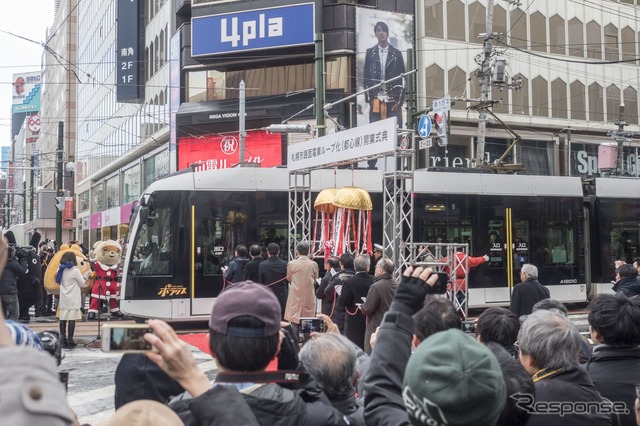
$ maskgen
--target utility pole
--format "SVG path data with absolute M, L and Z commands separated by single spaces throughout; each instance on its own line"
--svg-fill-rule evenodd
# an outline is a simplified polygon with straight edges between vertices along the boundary
M 35 218 L 33 216 L 34 204 L 34 182 L 35 168 L 34 166 L 35 162 L 35 158 L 33 153 L 32 152 L 31 159 L 30 182 L 30 204 L 29 217 L 29 221 L 31 221 Z
M 315 0 L 315 35 L 314 39 L 315 47 L 315 84 L 316 88 L 315 93 L 316 124 L 317 132 L 316 137 L 320 137 L 325 136 L 326 132 L 325 115 L 326 112 L 324 108 L 325 102 L 325 89 L 324 80 L 325 76 L 324 59 L 324 45 L 323 22 L 323 6 L 324 2 L 321 0 Z
M 58 169 L 57 182 L 57 197 L 65 197 L 65 192 L 63 186 L 63 153 L 64 131 L 64 123 L 61 121 L 58 122 L 58 134 L 57 157 L 57 165 Z M 59 249 L 62 243 L 62 223 L 63 211 L 56 209 L 56 245 Z
M 245 116 L 246 94 L 246 88 L 244 80 L 241 80 L 239 87 L 239 153 L 239 163 L 240 167 L 243 167 L 245 162 L 245 140 L 246 136 L 245 123 Z
M 485 156 L 485 141 L 487 116 L 485 107 L 481 106 L 488 104 L 491 88 L 491 63 L 490 63 L 492 51 L 493 25 L 493 14 L 494 0 L 488 0 L 486 12 L 486 26 L 483 47 L 483 55 L 480 73 L 481 93 L 479 113 L 478 132 L 476 148 L 476 167 L 483 167 Z

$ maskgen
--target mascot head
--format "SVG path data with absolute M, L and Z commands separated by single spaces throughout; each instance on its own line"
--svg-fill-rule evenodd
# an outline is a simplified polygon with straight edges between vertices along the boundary
M 54 294 L 59 294 L 59 286 L 55 281 L 55 277 L 59 267 L 62 256 L 65 252 L 72 251 L 76 256 L 77 266 L 88 285 L 84 290 L 86 292 L 90 292 L 93 281 L 91 266 L 88 260 L 84 255 L 80 247 L 76 245 L 69 246 L 64 243 L 52 258 L 46 270 L 44 280 L 45 288 L 50 292 Z
M 119 264 L 121 255 L 122 249 L 121 245 L 117 242 L 113 240 L 108 240 L 100 243 L 94 249 L 95 261 L 103 265 L 112 266 Z

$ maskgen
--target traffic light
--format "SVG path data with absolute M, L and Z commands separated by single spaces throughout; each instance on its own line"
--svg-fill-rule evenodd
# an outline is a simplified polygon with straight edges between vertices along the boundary
M 446 112 L 438 112 L 434 113 L 434 117 L 433 121 L 435 125 L 436 133 L 437 133 L 438 141 L 437 141 L 439 146 L 445 146 L 448 144 L 447 133 L 447 127 Z
M 55 197 L 56 203 L 55 201 L 55 206 L 58 211 L 63 211 L 64 209 L 65 201 L 65 197 L 63 196 L 58 196 L 60 197 Z

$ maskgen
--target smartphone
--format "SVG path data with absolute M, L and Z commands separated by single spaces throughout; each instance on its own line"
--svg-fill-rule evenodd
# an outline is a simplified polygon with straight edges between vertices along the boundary
M 300 344 L 303 344 L 311 338 L 311 333 L 316 332 L 325 332 L 325 326 L 324 322 L 321 318 L 311 317 L 301 317 L 299 327 L 299 335 L 298 339 Z
M 462 324 L 462 331 L 466 333 L 473 334 L 477 333 L 476 332 L 476 323 L 475 319 L 470 321 L 463 321 Z
M 437 294 L 442 294 L 446 293 L 447 288 L 447 284 L 451 281 L 447 273 L 440 271 L 435 273 L 438 275 L 438 279 L 436 283 L 433 287 L 433 291 Z
M 145 333 L 153 333 L 153 330 L 146 324 L 129 324 L 123 325 L 105 324 L 102 329 L 102 350 L 105 352 L 115 352 L 138 353 L 152 350 L 151 346 L 144 338 Z

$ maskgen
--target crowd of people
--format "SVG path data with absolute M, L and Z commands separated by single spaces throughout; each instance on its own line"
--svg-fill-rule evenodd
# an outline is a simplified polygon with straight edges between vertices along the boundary
M 189 347 L 164 320 L 148 320 L 152 331 L 143 337 L 154 349 L 143 354 L 124 354 L 115 374 L 115 413 L 107 425 L 470 425 L 637 425 L 640 419 L 640 298 L 623 290 L 634 286 L 620 282 L 633 276 L 637 282 L 640 258 L 629 268 L 617 264 L 618 280 L 614 294 L 601 294 L 588 305 L 589 339 L 582 335 L 568 317 L 566 307 L 549 296 L 549 291 L 538 280 L 537 267 L 525 263 L 509 309 L 497 307 L 484 310 L 469 329 L 450 299 L 436 292 L 439 276 L 432 268 L 406 267 L 399 282 L 393 280 L 394 263 L 382 256 L 344 254 L 326 259 L 324 277 L 320 278 L 318 264 L 310 258 L 309 244 L 302 242 L 296 248 L 296 259 L 288 263 L 280 258 L 277 245 L 267 247 L 268 259 L 262 259 L 260 247 L 237 246 L 236 257 L 226 272 L 227 285 L 213 306 L 208 325 L 209 350 L 219 369 L 213 381 L 201 371 Z M 64 387 L 55 380 L 56 364 L 37 348 L 38 336 L 25 338 L 26 330 L 9 332 L 19 323 L 0 324 L 0 354 L 7 366 L 0 373 L 9 386 L 0 387 L 0 414 L 12 424 L 72 424 L 77 421 L 64 399 Z M 319 317 L 326 329 L 300 346 L 298 327 L 306 317 Z M 5 262 L 6 242 L 0 240 L 0 259 Z M 322 313 L 315 311 L 319 299 Z

